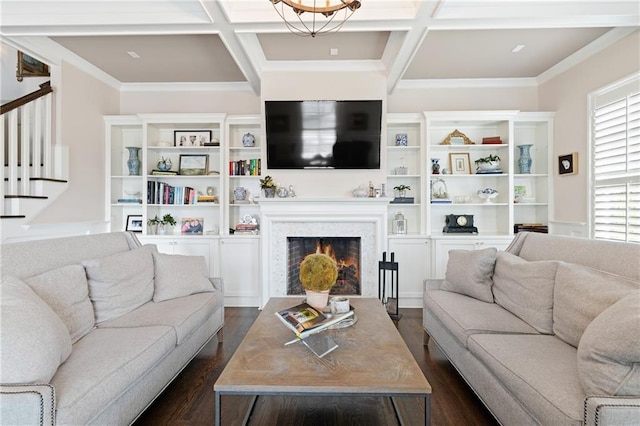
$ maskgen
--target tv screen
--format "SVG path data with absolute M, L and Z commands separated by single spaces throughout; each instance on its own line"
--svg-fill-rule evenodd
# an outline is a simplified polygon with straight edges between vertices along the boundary
M 380 153 L 382 106 L 382 100 L 306 100 L 304 101 L 265 101 L 266 129 L 267 169 L 278 169 L 329 168 L 342 169 L 380 169 Z

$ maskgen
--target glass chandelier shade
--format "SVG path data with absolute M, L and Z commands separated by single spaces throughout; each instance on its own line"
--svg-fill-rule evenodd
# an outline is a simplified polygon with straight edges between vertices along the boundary
M 269 0 L 290 31 L 295 34 L 301 36 L 309 36 L 314 37 L 318 35 L 336 32 L 340 30 L 345 23 L 361 5 L 360 0 Z M 307 20 L 303 19 L 305 11 L 311 14 L 311 19 Z M 317 15 L 324 15 L 324 20 L 316 20 Z

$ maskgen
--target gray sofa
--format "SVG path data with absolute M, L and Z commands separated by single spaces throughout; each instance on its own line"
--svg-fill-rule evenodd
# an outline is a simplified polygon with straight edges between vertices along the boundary
M 450 250 L 445 279 L 425 281 L 423 325 L 426 333 L 425 345 L 432 338 L 499 422 L 506 425 L 623 425 L 640 424 L 640 245 L 619 243 L 524 232 L 517 234 L 509 247 L 503 252 L 490 249 L 472 251 Z
M 135 420 L 217 332 L 221 338 L 224 316 L 222 281 L 209 278 L 204 257 L 159 254 L 153 245 L 142 246 L 132 233 L 119 232 L 7 244 L 2 246 L 2 281 L 0 287 L 1 316 L 0 345 L 0 425 L 99 424 L 129 424 Z

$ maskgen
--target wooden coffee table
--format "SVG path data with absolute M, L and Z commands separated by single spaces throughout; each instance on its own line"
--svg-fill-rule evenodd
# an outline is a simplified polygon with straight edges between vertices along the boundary
M 250 329 L 214 385 L 216 412 L 216 426 L 221 424 L 221 395 L 265 395 L 390 397 L 398 417 L 395 397 L 424 397 L 425 409 L 425 424 L 430 424 L 430 401 L 431 387 L 380 301 L 372 298 L 350 298 L 358 320 L 352 327 L 322 331 L 329 334 L 339 347 L 321 359 L 315 356 L 307 347 L 300 343 L 283 346 L 295 337 L 292 332 L 281 323 L 274 313 L 300 303 L 303 299 L 293 298 L 271 298 Z

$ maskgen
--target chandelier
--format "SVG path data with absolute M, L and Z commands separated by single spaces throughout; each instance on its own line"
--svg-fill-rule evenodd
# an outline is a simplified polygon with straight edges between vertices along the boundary
M 361 5 L 360 0 L 269 0 L 272 4 L 274 8 L 283 20 L 291 32 L 297 35 L 314 37 L 318 35 L 337 32 Z M 303 16 L 304 12 L 312 13 L 311 20 L 303 20 Z M 315 21 L 319 14 L 323 15 L 326 20 Z

